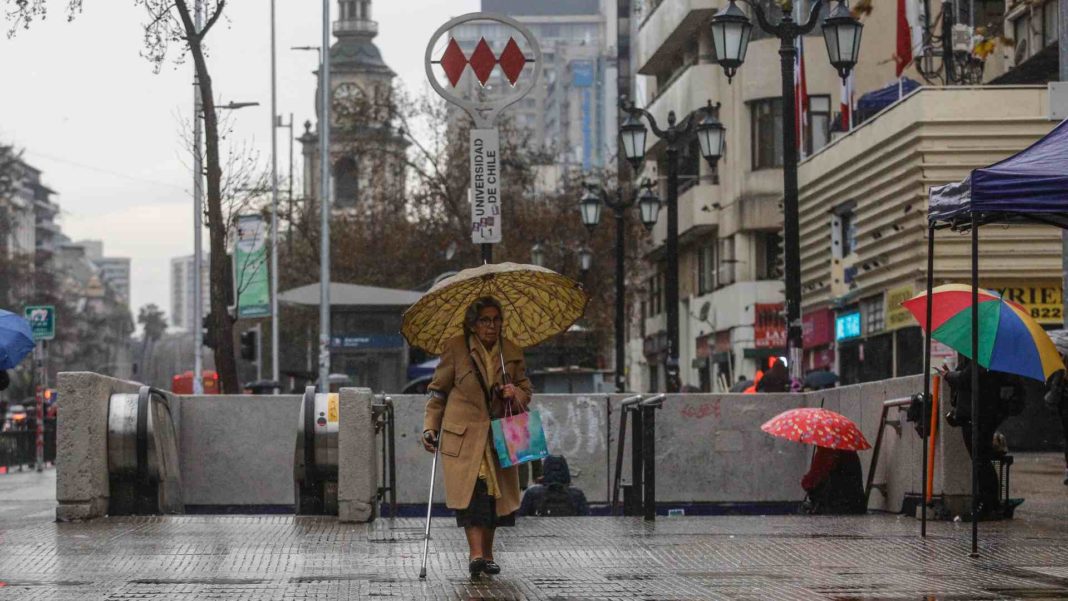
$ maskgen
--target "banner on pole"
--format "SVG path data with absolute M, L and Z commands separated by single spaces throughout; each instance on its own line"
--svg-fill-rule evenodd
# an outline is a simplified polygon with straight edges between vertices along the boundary
M 477 244 L 490 243 L 499 243 L 501 239 L 501 201 L 500 197 L 501 181 L 499 133 L 497 129 L 471 129 L 470 134 L 470 161 L 471 171 L 470 175 L 471 189 L 472 241 Z
M 266 224 L 260 215 L 244 215 L 237 218 L 237 237 L 234 253 L 234 276 L 237 293 L 237 318 L 241 319 L 266 317 L 271 315 L 266 245 Z

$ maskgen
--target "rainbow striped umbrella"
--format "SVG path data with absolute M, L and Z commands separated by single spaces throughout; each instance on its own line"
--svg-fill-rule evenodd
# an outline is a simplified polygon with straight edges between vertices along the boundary
M 1055 372 L 1065 368 L 1051 339 L 1020 305 L 1004 299 L 994 292 L 980 289 L 978 294 L 979 326 L 979 344 L 978 363 L 989 370 L 1014 374 L 1044 382 Z M 931 336 L 965 356 L 974 359 L 971 346 L 972 302 L 972 287 L 960 284 L 947 284 L 933 289 Z M 919 322 L 922 328 L 926 325 L 927 295 L 922 293 L 902 304 Z

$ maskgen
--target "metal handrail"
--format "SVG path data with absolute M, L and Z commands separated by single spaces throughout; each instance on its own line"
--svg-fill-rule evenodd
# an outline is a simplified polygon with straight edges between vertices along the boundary
M 654 396 L 644 400 L 639 404 L 643 407 L 661 407 L 667 396 L 665 393 L 661 393 Z
M 391 397 L 386 395 L 380 395 L 380 403 L 372 403 L 372 409 L 376 414 L 375 430 L 382 433 L 382 483 L 378 488 L 378 497 L 380 501 L 385 500 L 385 493 L 389 494 L 390 517 L 395 518 L 397 513 L 396 486 L 395 431 L 395 414 L 394 405 Z
M 887 418 L 889 410 L 896 407 L 899 408 L 910 405 L 913 397 L 893 399 L 883 402 L 880 422 L 867 477 L 865 488 L 865 494 L 866 506 L 870 496 L 871 490 L 878 487 L 873 484 L 875 473 L 877 467 L 885 429 L 888 424 Z M 895 429 L 901 436 L 900 423 Z
M 616 466 L 613 481 L 613 485 L 611 499 L 611 512 L 614 516 L 617 510 L 619 498 L 619 492 L 621 488 L 621 477 L 623 466 L 623 454 L 625 441 L 626 431 L 627 412 L 635 410 L 644 397 L 640 394 L 625 398 L 621 402 L 619 434 L 617 440 Z

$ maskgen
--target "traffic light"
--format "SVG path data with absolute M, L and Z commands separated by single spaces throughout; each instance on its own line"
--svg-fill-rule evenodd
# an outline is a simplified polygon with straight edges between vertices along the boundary
M 254 361 L 257 355 L 256 351 L 257 347 L 257 330 L 247 330 L 240 335 L 240 355 L 243 360 L 250 361 Z
M 202 318 L 202 342 L 203 346 L 213 349 L 213 350 L 217 348 L 217 344 L 215 339 L 213 330 L 211 326 L 212 315 L 210 313 Z

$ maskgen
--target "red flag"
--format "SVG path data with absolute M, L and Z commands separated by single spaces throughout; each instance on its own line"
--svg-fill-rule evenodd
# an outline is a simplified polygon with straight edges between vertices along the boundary
M 895 55 L 896 69 L 896 74 L 899 79 L 904 71 L 913 60 L 913 44 L 911 27 L 907 7 L 909 0 L 897 0 L 897 8 L 896 51 Z
M 799 153 L 803 156 L 806 147 L 805 140 L 805 134 L 809 112 L 809 101 L 804 60 L 804 49 L 803 36 L 798 36 L 797 41 L 797 50 L 794 68 L 794 89 L 796 120 L 796 128 L 797 146 Z

